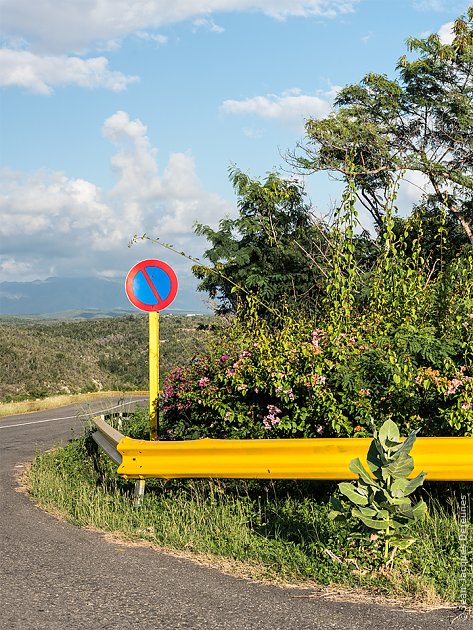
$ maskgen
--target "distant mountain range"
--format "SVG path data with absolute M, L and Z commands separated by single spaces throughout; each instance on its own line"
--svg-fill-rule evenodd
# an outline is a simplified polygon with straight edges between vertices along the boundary
M 0 282 L 0 315 L 40 315 L 65 314 L 74 317 L 112 316 L 140 312 L 130 304 L 126 296 L 123 282 L 92 277 L 74 278 L 63 278 L 53 277 L 45 280 L 28 282 Z M 165 312 L 172 313 L 207 313 L 211 311 L 204 301 L 206 295 L 197 293 L 194 287 L 181 287 L 175 300 Z

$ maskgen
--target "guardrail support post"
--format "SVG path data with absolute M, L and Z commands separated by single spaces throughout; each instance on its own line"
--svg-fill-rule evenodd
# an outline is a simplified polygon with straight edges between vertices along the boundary
M 133 498 L 133 506 L 136 508 L 141 507 L 143 500 L 145 488 L 145 479 L 137 479 L 135 483 L 134 493 Z

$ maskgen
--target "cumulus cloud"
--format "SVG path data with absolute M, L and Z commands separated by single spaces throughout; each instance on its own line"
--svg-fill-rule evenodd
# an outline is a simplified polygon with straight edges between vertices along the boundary
M 104 123 L 102 132 L 115 148 L 112 164 L 117 176 L 116 186 L 108 190 L 103 189 L 88 180 L 68 178 L 62 172 L 40 171 L 30 173 L 0 172 L 0 239 L 2 243 L 2 254 L 0 258 L 0 280 L 29 280 L 28 272 L 35 278 L 57 275 L 91 275 L 98 272 L 111 277 L 125 273 L 136 258 L 136 252 L 127 248 L 128 243 L 135 233 L 158 236 L 193 255 L 199 255 L 202 246 L 193 233 L 193 226 L 196 221 L 214 224 L 223 216 L 232 213 L 234 206 L 216 194 L 205 190 L 197 176 L 195 163 L 191 153 L 174 153 L 161 170 L 156 160 L 156 151 L 149 141 L 146 127 L 139 119 L 132 120 L 126 112 L 120 111 L 109 117 Z
M 145 228 L 169 235 L 189 235 L 196 221 L 214 222 L 230 211 L 230 205 L 217 195 L 204 191 L 196 173 L 194 159 L 190 153 L 173 153 L 170 157 L 160 176 L 156 159 L 156 149 L 150 145 L 146 127 L 139 119 L 131 120 L 126 112 L 119 111 L 105 121 L 102 132 L 118 149 L 112 159 L 112 165 L 117 176 L 117 183 L 109 193 L 109 197 L 121 207 L 121 213 L 137 233 Z
M 3 29 L 7 37 L 21 37 L 28 41 L 35 51 L 60 53 L 84 50 L 110 40 L 118 40 L 134 32 L 158 28 L 165 25 L 187 20 L 206 20 L 215 12 L 258 11 L 279 20 L 292 16 L 308 17 L 313 16 L 333 17 L 338 14 L 351 12 L 360 0 L 207 0 L 203 3 L 192 0 L 174 0 L 170 2 L 155 0 L 140 2 L 133 0 L 73 0 L 53 3 L 49 0 L 3 0 L 2 13 Z
M 453 30 L 454 22 L 450 22 L 441 26 L 438 32 L 439 37 L 442 44 L 450 44 L 453 42 L 454 36 Z
M 42 56 L 23 50 L 0 49 L 0 85 L 22 87 L 40 94 L 50 94 L 56 86 L 75 85 L 87 88 L 106 88 L 117 92 L 126 89 L 129 83 L 136 81 L 137 77 L 127 76 L 120 72 L 108 69 L 108 60 L 104 57 L 99 57 L 84 59 L 78 57 L 56 56 Z
M 293 126 L 302 127 L 307 117 L 322 118 L 328 115 L 332 108 L 332 103 L 336 88 L 322 96 L 302 94 L 299 89 L 292 89 L 280 95 L 271 94 L 264 96 L 257 96 L 241 100 L 225 100 L 221 109 L 228 114 L 245 115 L 256 115 L 262 118 L 275 120 Z
M 68 251 L 67 239 L 74 235 L 74 241 L 80 235 L 79 241 L 83 244 L 82 236 L 93 246 L 96 241 L 101 238 L 114 217 L 112 211 L 101 199 L 101 191 L 93 183 L 80 179 L 70 179 L 57 172 L 39 171 L 33 174 L 24 174 L 14 179 L 10 178 L 1 181 L 0 214 L 0 235 L 4 244 L 3 249 L 4 253 L 12 253 L 17 251 L 19 242 L 33 243 L 39 234 L 44 241 L 37 246 L 42 247 L 46 244 L 54 252 Z
M 90 88 L 98 86 L 117 91 L 123 90 L 137 78 L 110 71 L 106 57 L 84 58 L 87 51 L 105 51 L 116 50 L 124 38 L 130 35 L 161 45 L 167 42 L 166 36 L 155 32 L 159 27 L 192 19 L 194 30 L 205 29 L 210 32 L 220 33 L 225 30 L 210 18 L 216 12 L 258 11 L 279 20 L 292 16 L 308 17 L 313 16 L 331 17 L 352 11 L 359 0 L 207 0 L 201 3 L 194 0 L 174 0 L 170 2 L 155 0 L 140 2 L 133 0 L 74 0 L 53 3 L 49 0 L 2 0 L 2 20 L 0 32 L 4 45 L 0 59 L 2 70 L 0 86 L 21 86 L 39 93 L 49 94 L 54 86 L 72 84 Z

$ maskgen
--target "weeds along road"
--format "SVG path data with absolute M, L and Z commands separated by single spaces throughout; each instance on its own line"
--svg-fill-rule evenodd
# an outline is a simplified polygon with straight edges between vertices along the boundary
M 23 463 L 31 460 L 36 450 L 44 450 L 69 439 L 72 432 L 81 433 L 84 422 L 75 416 L 81 410 L 71 407 L 0 419 L 0 500 L 1 506 L 0 557 L 0 628 L 7 630 L 141 629 L 166 630 L 194 629 L 245 630 L 365 629 L 374 630 L 438 630 L 447 628 L 457 614 L 456 610 L 412 611 L 371 603 L 326 599 L 306 589 L 282 588 L 249 582 L 143 546 L 128 546 L 107 540 L 100 534 L 75 527 L 43 512 L 32 503 L 27 494 L 18 492 L 17 475 Z M 110 408 L 115 404 L 109 400 L 91 402 L 89 412 Z M 471 627 L 468 620 L 457 619 L 454 628 Z

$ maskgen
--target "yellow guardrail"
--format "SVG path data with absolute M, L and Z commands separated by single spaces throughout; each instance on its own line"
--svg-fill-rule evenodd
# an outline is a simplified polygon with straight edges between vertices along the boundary
M 124 437 L 117 443 L 116 449 L 121 454 L 122 460 L 117 472 L 124 477 L 132 479 L 161 478 L 243 478 L 266 479 L 316 479 L 337 480 L 358 478 L 347 468 L 351 459 L 358 457 L 366 464 L 366 455 L 372 438 L 339 438 L 235 440 L 203 439 L 191 441 L 151 442 Z M 473 481 L 473 438 L 463 437 L 427 437 L 416 439 L 411 454 L 414 459 L 415 468 L 411 476 L 415 476 L 422 471 L 428 472 L 426 479 L 432 481 Z

